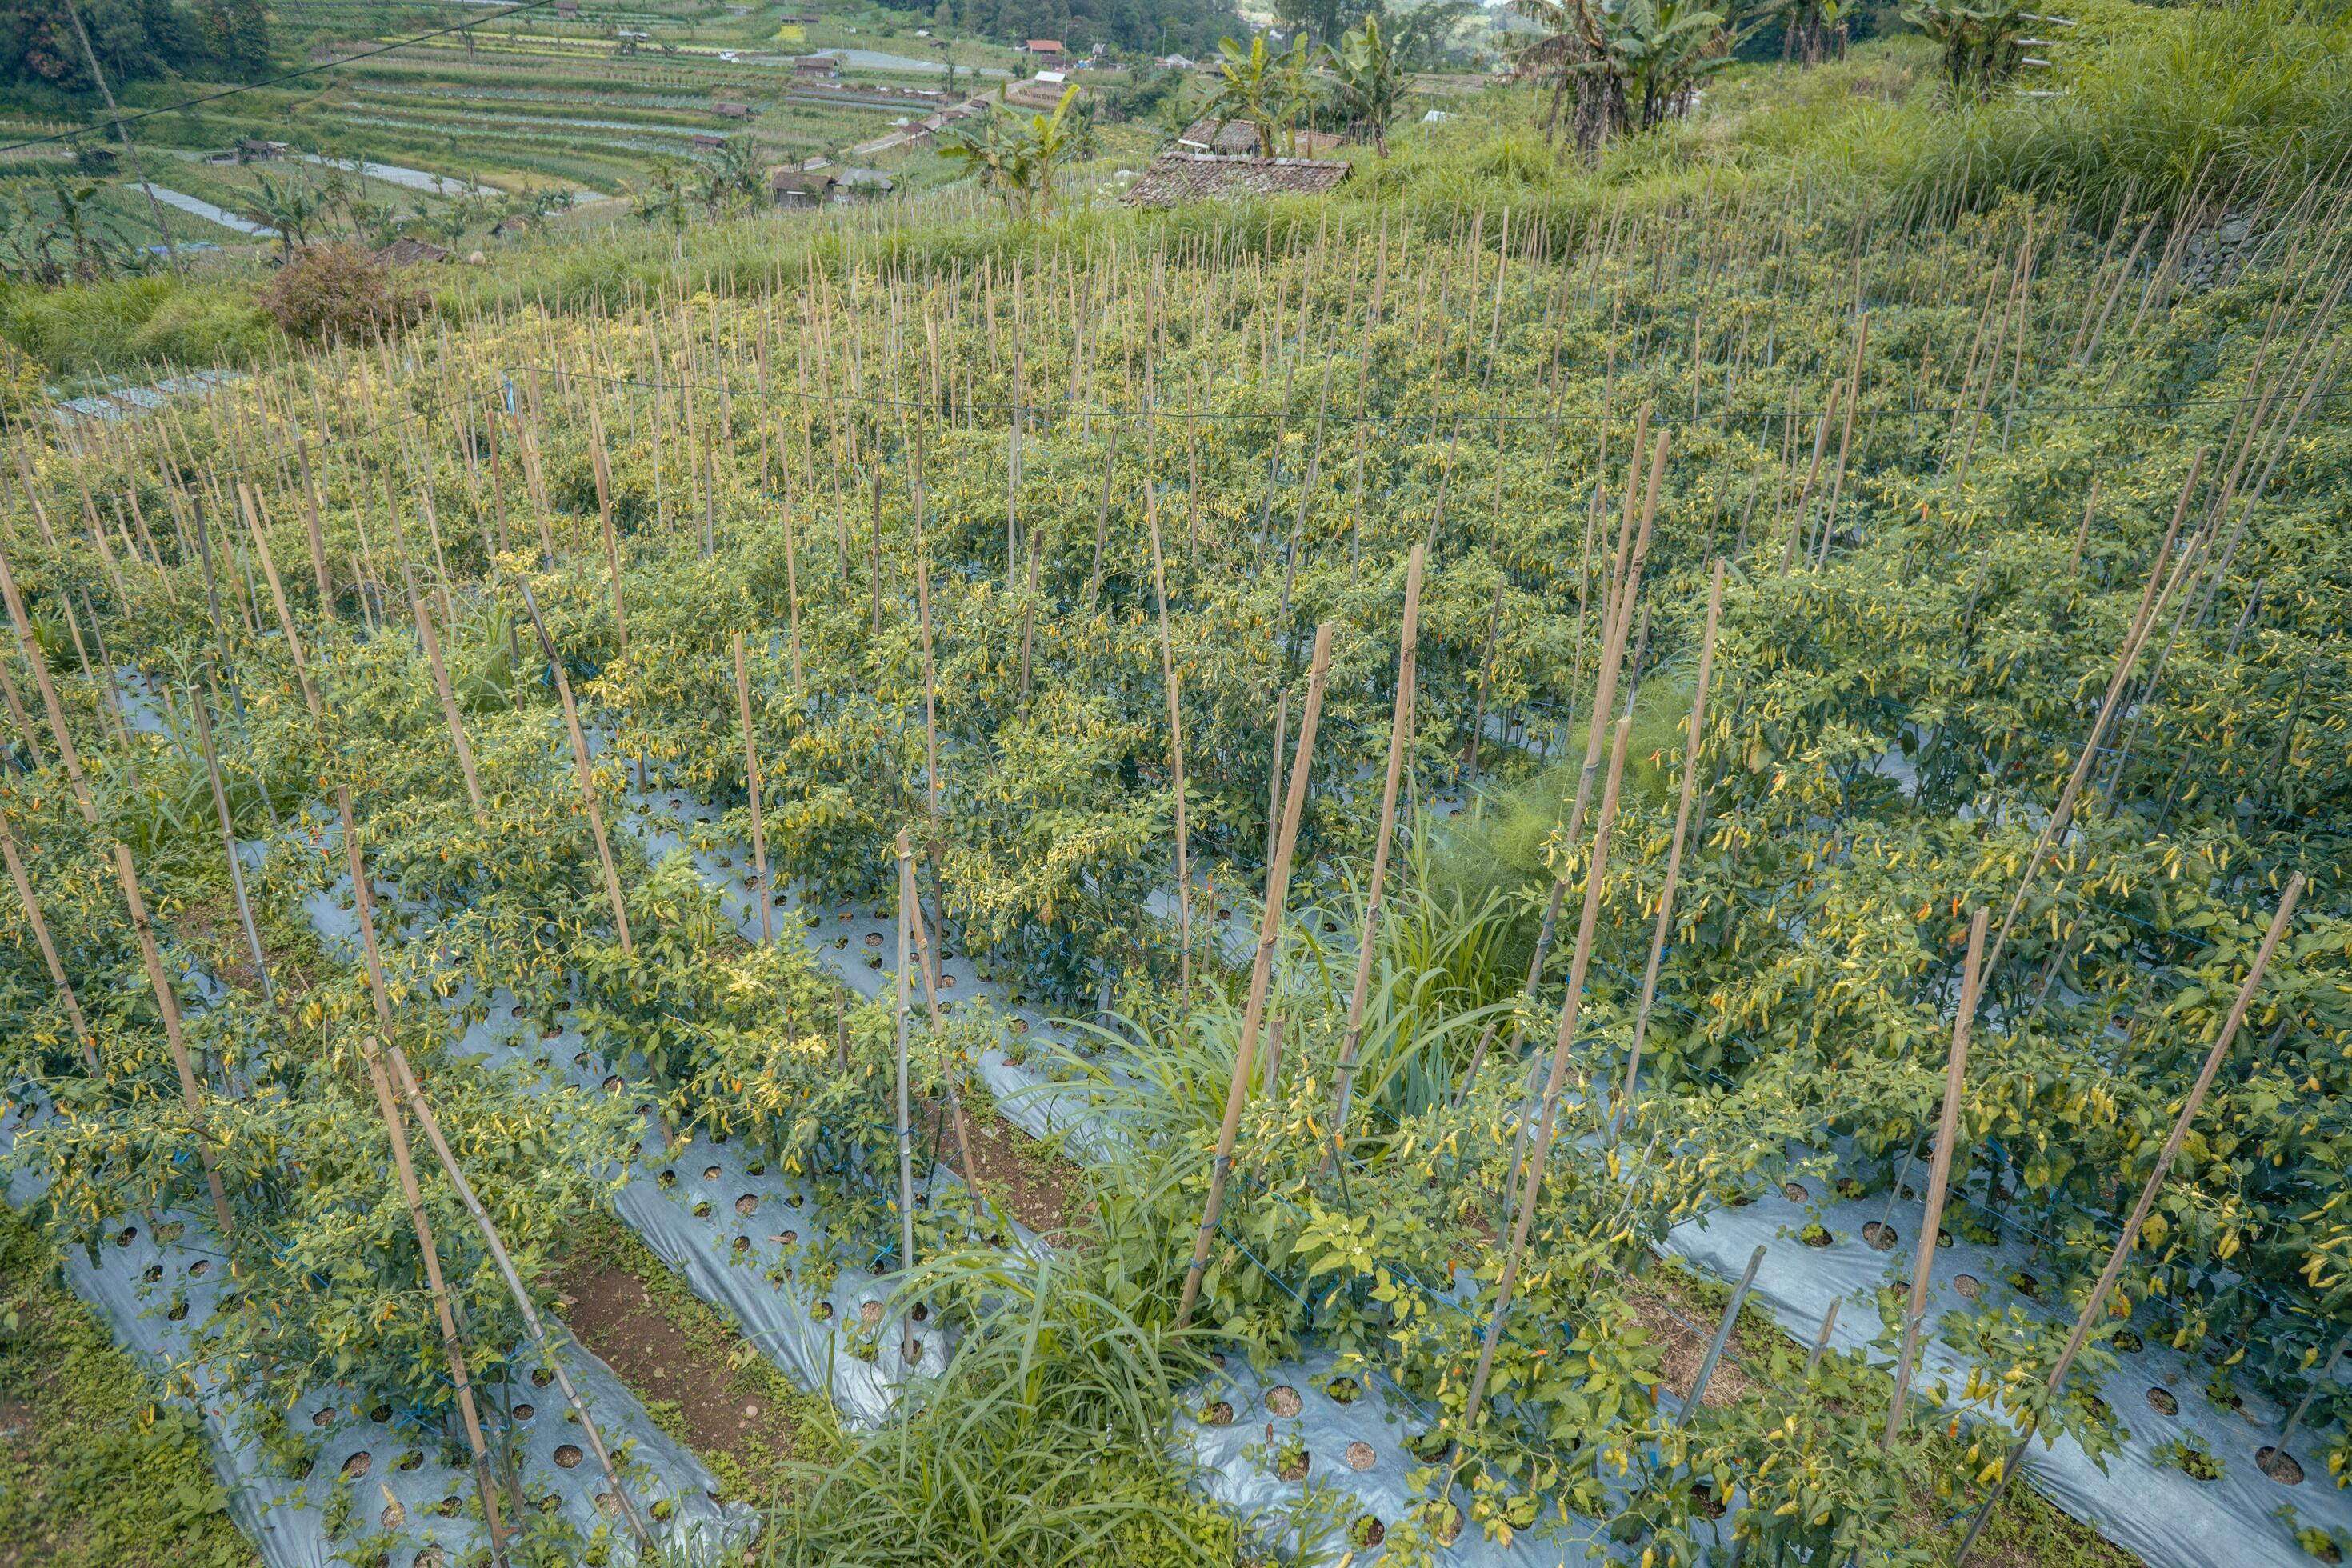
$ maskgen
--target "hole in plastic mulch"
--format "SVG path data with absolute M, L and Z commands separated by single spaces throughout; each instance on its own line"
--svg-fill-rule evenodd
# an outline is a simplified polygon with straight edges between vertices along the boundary
M 615 1493 L 605 1491 L 599 1491 L 594 1498 L 599 1511 L 608 1517 L 617 1516 L 619 1510 L 619 1500 Z
M 559 1468 L 568 1469 L 576 1468 L 582 1461 L 583 1450 L 578 1447 L 568 1443 L 558 1446 L 553 1454 L 553 1461 Z
M 334 1412 L 331 1407 L 324 1407 L 315 1412 L 310 1421 L 315 1427 L 324 1427 L 331 1424 L 334 1418 Z
M 381 1524 L 387 1529 L 399 1529 L 405 1524 L 405 1510 L 395 1499 L 388 1503 L 379 1515 Z
M 139 1233 L 135 1225 L 122 1229 L 116 1237 L 116 1245 L 120 1247 L 128 1247 L 136 1238 Z
M 811 1315 L 814 1320 L 819 1321 L 828 1321 L 835 1316 L 835 1309 L 830 1301 L 819 1300 L 811 1307 Z
M 882 1303 L 876 1300 L 868 1300 L 862 1304 L 859 1310 L 860 1325 L 869 1331 L 878 1326 L 883 1319 L 884 1310 Z
M 602 1081 L 602 1088 L 605 1093 L 617 1093 L 622 1086 L 622 1081 L 617 1075 L 609 1075 Z
M 1899 1232 L 1892 1226 L 1877 1221 L 1865 1222 L 1861 1233 L 1865 1244 L 1874 1250 L 1884 1251 L 1893 1248 L 1899 1241 Z
M 528 1421 L 535 1415 L 535 1405 L 527 1402 L 518 1404 L 513 1406 L 513 1417 L 520 1421 Z
M 553 1381 L 553 1374 L 551 1369 L 541 1367 L 533 1370 L 530 1374 L 530 1381 L 535 1387 L 545 1387 Z
M 1225 1426 L 1231 1424 L 1234 1418 L 1234 1407 L 1229 1401 L 1219 1399 L 1207 1403 L 1200 1412 L 1199 1419 L 1202 1425 L 1216 1427 Z
M 1359 1471 L 1369 1470 L 1377 1463 L 1377 1453 L 1369 1443 L 1359 1440 L 1349 1443 L 1345 1452 L 1347 1461 L 1351 1468 Z
M 2147 1403 L 2157 1411 L 2168 1416 L 2178 1415 L 2179 1408 L 2178 1398 L 2169 1391 L 2161 1387 L 2152 1386 L 2146 1391 Z
M 1381 1521 L 1374 1516 L 1368 1514 L 1357 1518 L 1350 1526 L 1349 1535 L 1350 1542 L 1356 1546 L 1368 1549 L 1379 1547 L 1385 1540 L 1385 1528 Z
M 1802 1205 L 1808 1203 L 1811 1195 L 1808 1189 L 1800 1183 L 1790 1182 L 1781 1187 L 1782 1195 L 1792 1204 Z
M 189 1314 L 189 1304 L 184 1300 L 175 1302 L 167 1311 L 165 1315 L 168 1321 L 184 1321 Z
M 1973 1276 L 1964 1273 L 1955 1277 L 1953 1281 L 1954 1289 L 1965 1299 L 1975 1300 L 1981 1294 L 1982 1283 Z
M 151 1265 L 143 1273 L 142 1279 L 147 1283 L 155 1283 L 161 1280 L 164 1272 L 162 1264 Z
M 717 1181 L 722 1173 L 719 1166 L 714 1164 L 706 1167 L 702 1173 L 704 1181 Z
M 2256 1456 L 2258 1466 L 2270 1479 L 2284 1486 L 2300 1485 L 2304 1479 L 2304 1471 L 2299 1462 L 2290 1454 L 2275 1447 L 2266 1446 L 2258 1449 Z
M 424 1461 L 424 1456 L 421 1450 L 410 1449 L 401 1454 L 395 1462 L 395 1468 L 403 1472 L 409 1472 L 420 1468 Z
M 1266 1407 L 1276 1416 L 1285 1418 L 1297 1417 L 1304 1405 L 1297 1390 L 1289 1385 L 1276 1385 L 1266 1392 Z
M 209 1270 L 209 1260 L 198 1259 L 189 1266 L 187 1272 L 191 1278 L 203 1278 Z
M 746 1194 L 739 1196 L 735 1204 L 735 1212 L 741 1217 L 750 1217 L 755 1215 L 759 1206 L 759 1197 L 755 1194 Z
M 393 1414 L 393 1407 L 386 1402 L 376 1406 L 369 1414 L 370 1420 L 377 1424 L 383 1424 L 389 1422 Z
M 360 1450 L 348 1457 L 340 1469 L 345 1479 L 357 1479 L 368 1474 L 372 1466 L 372 1454 L 366 1450 Z
M 418 1551 L 411 1560 L 411 1568 L 446 1568 L 446 1556 L 439 1546 L 427 1546 Z

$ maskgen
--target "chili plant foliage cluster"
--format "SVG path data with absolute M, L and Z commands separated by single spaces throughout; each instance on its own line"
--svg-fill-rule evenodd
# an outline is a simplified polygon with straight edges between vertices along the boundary
M 362 974 L 289 945 L 274 1005 L 236 987 L 193 1016 L 205 1134 L 230 1193 L 238 1278 L 206 1353 L 283 1391 L 335 1377 L 429 1410 L 446 1405 L 438 1342 L 359 1049 L 387 1032 L 423 1068 L 460 1156 L 532 1275 L 642 1144 L 646 1105 L 667 1135 L 747 1139 L 810 1173 L 880 1245 L 893 1233 L 891 1018 L 881 1005 L 837 1016 L 798 931 L 813 910 L 888 914 L 910 829 L 925 918 L 1027 1000 L 1093 1016 L 1076 1049 L 1031 1054 L 1097 1086 L 1123 1140 L 1088 1173 L 1100 1296 L 1137 1323 L 1172 1320 L 1240 1030 L 1243 977 L 1210 930 L 1258 892 L 1315 626 L 1335 625 L 1274 1014 L 1282 1068 L 1251 1096 L 1200 1321 L 1254 1354 L 1313 1339 L 1379 1370 L 1434 1413 L 1422 1448 L 1470 1517 L 1389 1521 L 1389 1550 L 1595 1519 L 1661 1562 L 1700 1553 L 1700 1522 L 1744 1487 L 1736 1531 L 1816 1560 L 1896 1561 L 1916 1542 L 1915 1500 L 1972 1497 L 1989 1452 L 1919 1416 L 1883 1448 L 1884 1373 L 1832 1355 L 1792 1394 L 1669 1418 L 1650 1247 L 1677 1221 L 1807 1171 L 1884 1193 L 1924 1149 L 1972 909 L 2007 909 L 2097 711 L 2176 512 L 2189 563 L 1988 977 L 1960 1113 L 1952 1225 L 2032 1242 L 2037 1290 L 2063 1318 L 2103 1263 L 2290 873 L 2312 879 L 2246 1027 L 2123 1275 L 2089 1363 L 2156 1336 L 2210 1364 L 2210 1396 L 2294 1405 L 2352 1318 L 2346 1215 L 2345 250 L 2336 198 L 2295 190 L 2249 205 L 2258 242 L 2191 267 L 2202 207 L 2082 223 L 2042 205 L 1871 208 L 1792 186 L 1576 228 L 1491 210 L 1396 226 L 1348 205 L 902 271 L 885 235 L 741 295 L 646 298 L 593 318 L 518 308 L 394 344 L 332 350 L 219 392 L 198 409 L 20 442 L 26 505 L 6 552 L 103 810 L 94 833 L 57 773 L 23 658 L 5 661 L 37 735 L 6 803 L 68 974 L 85 997 L 100 1067 L 85 1064 L 26 923 L 11 900 L 4 997 L 11 1079 L 55 1115 L 18 1142 L 52 1177 L 46 1216 L 79 1242 L 126 1215 L 201 1205 L 194 1136 L 103 851 L 120 837 L 184 949 L 235 947 L 189 702 L 215 702 L 239 831 L 274 847 L 249 881 L 257 907 L 335 894 L 341 784 L 383 889 L 390 1026 Z M 1567 959 L 1520 993 L 1555 878 L 1581 891 L 1592 841 L 1559 805 L 1585 758 L 1631 490 L 1666 442 L 1625 684 L 1637 723 L 1554 1156 L 1483 1419 L 1461 1426 L 1512 1217 L 1506 1193 L 1526 1087 L 1502 1041 L 1548 1041 Z M 632 786 L 719 804 L 711 847 L 751 836 L 732 638 L 747 637 L 750 742 L 782 934 L 749 944 L 681 857 L 652 863 L 616 828 Z M 1391 868 L 1353 1112 L 1333 1125 L 1335 1079 L 1394 694 L 1406 554 L 1426 547 L 1404 848 Z M 2112 1449 L 2116 1412 L 2038 1392 L 2066 1327 L 1988 1306 L 1930 1328 L 1982 1369 L 1957 1399 Z M 1640 1004 L 1711 567 L 1727 564 L 1696 819 L 1633 1104 L 1607 1118 Z M 443 1002 L 478 1011 L 499 987 L 551 1035 L 560 1017 L 614 1065 L 613 1094 L 541 1093 L 445 1051 Z M 484 1347 L 518 1326 L 452 1194 L 425 1183 L 446 1268 Z M 578 695 L 629 922 L 624 945 L 570 756 L 540 627 Z M 917 1026 L 916 1094 L 945 1089 L 995 1029 L 966 998 L 946 1038 Z M 1189 944 L 1164 895 L 1173 886 L 1172 670 L 1193 900 Z M 461 787 L 447 717 L 413 627 L 436 626 L 483 802 Z M 131 735 L 106 661 L 164 693 L 163 736 Z M 2309 1426 L 2332 1474 L 2347 1448 L 2331 1381 Z M 965 1239 L 980 1216 L 927 1208 L 919 1252 Z

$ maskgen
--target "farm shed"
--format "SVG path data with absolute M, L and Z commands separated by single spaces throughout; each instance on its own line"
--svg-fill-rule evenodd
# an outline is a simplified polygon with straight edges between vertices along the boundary
M 1349 174 L 1351 165 L 1338 160 L 1269 158 L 1170 152 L 1158 155 L 1124 198 L 1130 205 L 1146 207 L 1164 207 L 1189 201 L 1241 198 L 1282 195 L 1323 195 Z
M 837 182 L 831 174 L 810 170 L 787 168 L 774 171 L 770 178 L 772 204 L 779 207 L 811 207 L 820 205 L 830 196 Z
M 375 255 L 394 267 L 446 261 L 452 253 L 446 248 L 430 242 L 411 237 L 402 237 L 379 249 Z
M 713 103 L 713 112 L 721 118 L 747 121 L 755 117 L 756 110 L 750 103 L 734 100 L 719 100 Z

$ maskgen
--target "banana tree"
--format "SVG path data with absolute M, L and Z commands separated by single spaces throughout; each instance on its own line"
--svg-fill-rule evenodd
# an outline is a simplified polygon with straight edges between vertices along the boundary
M 1940 46 L 1946 75 L 1955 93 L 1981 100 L 2011 79 L 2023 62 L 2027 19 L 2020 0 L 1993 0 L 1993 4 L 1979 5 L 1926 0 L 1902 14 Z
M 1339 105 L 1350 122 L 1370 136 L 1380 156 L 1389 155 L 1384 135 L 1407 91 L 1406 79 L 1388 36 L 1382 32 L 1377 16 L 1368 16 L 1360 29 L 1345 34 L 1328 52 L 1329 62 L 1338 79 Z

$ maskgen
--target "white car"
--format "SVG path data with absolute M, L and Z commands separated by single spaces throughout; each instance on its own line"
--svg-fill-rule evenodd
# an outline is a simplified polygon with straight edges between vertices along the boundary
M 727 63 L 736 63 L 739 59 L 739 52 L 732 50 L 721 50 L 718 57 L 720 61 Z

